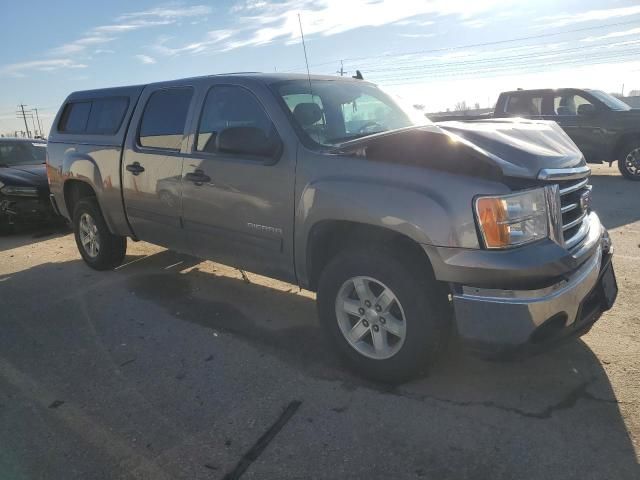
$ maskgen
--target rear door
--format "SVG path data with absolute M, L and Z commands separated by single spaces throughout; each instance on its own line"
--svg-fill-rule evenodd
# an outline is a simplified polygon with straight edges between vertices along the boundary
M 185 132 L 195 90 L 189 85 L 172 84 L 168 86 L 154 88 L 144 92 L 140 102 L 141 107 L 135 112 L 127 140 L 127 147 L 122 164 L 123 196 L 128 219 L 137 238 L 181 251 L 188 250 L 181 226 L 183 151 L 186 145 Z
M 195 255 L 282 279 L 293 280 L 293 202 L 296 143 L 284 141 L 273 119 L 284 115 L 275 102 L 275 97 L 262 85 L 245 84 L 239 79 L 228 83 L 223 80 L 206 82 L 199 93 L 201 108 L 196 114 L 193 129 L 194 137 L 193 144 L 185 160 L 183 176 L 183 214 L 185 233 Z M 247 148 L 251 142 L 249 132 L 264 137 L 280 148 L 272 155 L 250 153 L 243 150 L 243 144 L 237 149 L 223 147 L 221 140 L 235 131 L 246 139 Z

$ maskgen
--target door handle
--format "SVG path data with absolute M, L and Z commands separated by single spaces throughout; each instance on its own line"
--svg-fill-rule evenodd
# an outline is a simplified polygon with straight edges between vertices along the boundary
M 200 186 L 204 183 L 207 183 L 211 181 L 211 178 L 202 171 L 198 169 L 191 173 L 187 173 L 185 176 L 185 179 L 192 182 L 196 185 Z
M 126 170 L 130 172 L 134 175 L 136 176 L 145 171 L 144 167 L 141 166 L 139 162 L 136 161 L 126 166 Z

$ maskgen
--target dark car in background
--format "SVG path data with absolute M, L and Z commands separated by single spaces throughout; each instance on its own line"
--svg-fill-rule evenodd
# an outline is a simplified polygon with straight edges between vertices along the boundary
M 0 138 L 0 230 L 6 230 L 19 223 L 37 223 L 52 220 L 56 217 L 49 199 L 49 190 L 45 166 L 46 154 L 46 142 L 32 139 Z
M 612 163 L 617 160 L 620 173 L 627 179 L 640 181 L 640 109 L 633 108 L 611 95 L 600 90 L 569 88 L 554 89 L 516 90 L 501 93 L 492 114 L 481 116 L 449 115 L 430 117 L 436 122 L 452 120 L 479 120 L 491 118 L 520 117 L 530 119 L 555 121 L 567 133 L 582 152 L 588 163 Z

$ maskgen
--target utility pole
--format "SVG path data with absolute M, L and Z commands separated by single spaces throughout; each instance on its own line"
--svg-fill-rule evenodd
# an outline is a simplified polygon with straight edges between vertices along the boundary
M 29 130 L 28 126 L 25 112 L 24 107 L 28 105 L 20 104 L 19 106 L 21 110 L 21 112 L 18 112 L 18 118 L 21 116 L 23 118 L 25 126 L 27 132 L 27 136 L 30 137 L 31 136 Z
M 36 115 L 37 123 L 39 128 L 40 136 L 44 136 L 41 123 L 39 119 L 38 110 L 39 109 L 35 108 L 33 109 Z
M 341 60 L 340 63 L 340 70 L 335 73 L 339 73 L 341 77 L 344 76 L 345 70 L 344 72 L 343 60 Z
M 35 122 L 35 118 L 31 110 L 30 112 L 29 110 L 28 114 L 30 117 L 32 121 L 33 130 L 34 136 L 35 137 L 38 135 L 37 130 L 36 124 Z

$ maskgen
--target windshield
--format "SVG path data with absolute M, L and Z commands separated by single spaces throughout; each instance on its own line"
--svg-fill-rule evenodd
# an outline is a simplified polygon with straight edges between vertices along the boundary
M 595 97 L 606 105 L 613 110 L 620 111 L 624 111 L 632 109 L 628 104 L 611 95 L 599 90 L 590 90 L 589 92 Z
M 15 165 L 26 165 L 41 164 L 45 163 L 46 143 L 26 142 L 0 142 L 0 165 L 4 165 L 8 166 Z
M 421 124 L 430 123 L 426 118 L 416 119 L 414 113 L 403 108 L 387 94 L 371 84 L 357 82 L 334 80 L 311 81 L 311 92 L 308 80 L 285 81 L 275 87 L 287 106 L 299 131 L 303 132 L 307 140 L 321 146 L 333 146 L 346 141 L 390 130 Z

